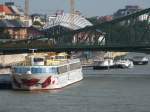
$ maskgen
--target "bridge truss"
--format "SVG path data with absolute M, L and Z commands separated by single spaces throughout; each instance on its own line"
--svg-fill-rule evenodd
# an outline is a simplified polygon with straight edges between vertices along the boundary
M 5 53 L 13 53 L 30 52 L 30 49 L 37 49 L 37 52 L 54 51 L 80 51 L 84 50 L 90 51 L 88 50 L 97 51 L 149 51 L 150 47 L 150 8 L 149 8 L 123 17 L 118 18 L 108 22 L 104 22 L 99 24 L 75 30 L 69 30 L 62 27 L 57 26 L 50 28 L 52 29 L 43 30 L 44 34 L 46 34 L 41 37 L 35 37 L 31 39 L 22 40 L 16 41 L 11 41 L 3 43 L 0 43 L 0 52 Z M 143 21 L 140 21 L 140 16 L 146 14 L 147 14 L 147 18 Z

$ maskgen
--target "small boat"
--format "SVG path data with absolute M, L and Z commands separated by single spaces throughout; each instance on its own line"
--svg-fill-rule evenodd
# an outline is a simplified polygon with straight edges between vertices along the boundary
M 119 59 L 121 60 L 116 60 L 115 63 L 116 68 L 133 68 L 134 65 L 132 61 L 128 59 Z
M 114 60 L 111 58 L 105 58 L 105 59 L 101 61 L 99 60 L 95 60 L 94 62 L 93 69 L 103 69 L 101 70 L 105 69 L 108 69 L 116 67 L 115 66 Z
M 143 56 L 135 56 L 135 58 L 134 56 L 132 60 L 134 65 L 144 65 L 148 64 L 149 60 L 147 57 Z
M 81 64 L 79 59 L 68 59 L 68 55 L 65 53 L 60 53 L 58 54 L 53 54 L 41 56 L 34 54 L 27 56 L 25 61 L 24 62 L 14 66 L 12 66 L 12 87 L 13 89 L 22 90 L 31 90 L 56 89 L 61 88 L 79 81 L 83 79 L 82 69 Z

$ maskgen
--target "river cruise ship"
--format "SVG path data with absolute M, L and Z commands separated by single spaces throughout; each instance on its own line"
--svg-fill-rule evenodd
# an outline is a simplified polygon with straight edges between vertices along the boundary
M 79 81 L 83 79 L 82 69 L 81 64 L 79 59 L 70 59 L 66 53 L 60 53 L 58 54 L 48 54 L 45 56 L 40 56 L 36 54 L 27 56 L 25 61 L 24 62 L 19 64 L 12 67 L 12 85 L 13 89 L 26 90 L 34 90 L 51 89 L 55 89 L 62 88 L 66 86 Z

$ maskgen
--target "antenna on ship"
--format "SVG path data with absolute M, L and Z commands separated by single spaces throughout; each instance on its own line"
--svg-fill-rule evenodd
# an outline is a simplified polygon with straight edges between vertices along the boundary
M 36 53 L 34 52 L 38 50 L 36 49 L 29 49 L 29 51 L 32 51 L 32 54 Z

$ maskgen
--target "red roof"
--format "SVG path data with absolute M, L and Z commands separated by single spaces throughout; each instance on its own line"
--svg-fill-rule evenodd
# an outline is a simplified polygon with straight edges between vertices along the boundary
M 9 9 L 10 8 L 4 5 L 0 5 L 0 13 L 4 13 L 10 15 L 8 14 L 13 14 L 13 12 Z

